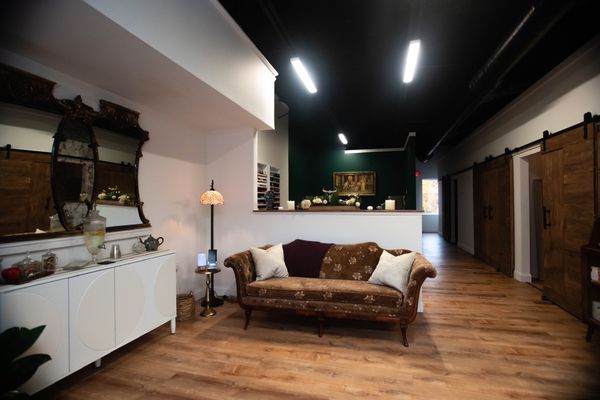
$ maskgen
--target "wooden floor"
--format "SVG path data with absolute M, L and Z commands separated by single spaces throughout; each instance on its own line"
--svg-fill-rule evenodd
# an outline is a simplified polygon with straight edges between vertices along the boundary
M 197 319 L 178 324 L 177 334 L 171 336 L 166 325 L 106 357 L 100 369 L 90 366 L 40 393 L 39 398 L 92 399 L 360 399 L 587 399 L 600 398 L 600 333 L 596 334 L 591 344 L 584 342 L 585 326 L 557 306 L 541 301 L 539 291 L 529 285 L 503 276 L 464 252 L 445 244 L 435 235 L 425 235 L 423 251 L 438 269 L 438 278 L 427 281 L 423 291 L 426 312 L 419 315 L 408 331 L 410 348 L 401 346 L 399 327 L 388 324 L 350 321 L 330 321 L 321 339 L 316 334 L 317 325 L 315 320 L 281 314 L 254 313 L 248 331 L 243 331 L 243 313 L 235 303 L 218 308 L 218 315 L 211 319 Z

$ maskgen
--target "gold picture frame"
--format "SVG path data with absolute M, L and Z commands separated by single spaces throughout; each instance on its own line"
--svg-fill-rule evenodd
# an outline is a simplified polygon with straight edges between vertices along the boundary
M 347 196 L 355 194 L 361 196 L 376 196 L 376 171 L 348 171 L 346 172 L 333 172 L 333 185 L 337 192 L 338 196 Z

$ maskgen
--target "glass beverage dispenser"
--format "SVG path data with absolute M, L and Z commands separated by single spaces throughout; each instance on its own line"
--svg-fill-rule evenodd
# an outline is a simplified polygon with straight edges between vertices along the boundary
M 96 262 L 98 253 L 99 253 L 101 248 L 104 248 L 104 242 L 106 231 L 106 218 L 100 215 L 95 207 L 90 211 L 85 219 L 83 225 L 85 244 L 87 249 L 92 257 L 92 262 Z

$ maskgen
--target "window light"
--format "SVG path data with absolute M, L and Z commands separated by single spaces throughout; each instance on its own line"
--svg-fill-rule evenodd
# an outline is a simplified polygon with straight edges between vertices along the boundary
M 403 82 L 408 83 L 412 81 L 414 77 L 420 49 L 420 40 L 412 40 L 409 44 L 404 70 L 403 77 Z
M 345 135 L 343 134 L 345 133 L 339 133 L 338 136 L 339 140 L 343 143 L 341 144 L 347 145 L 348 143 L 348 141 Z
M 290 61 L 300 79 L 308 91 L 309 93 L 313 94 L 317 92 L 317 89 L 311 78 L 300 59 L 298 57 L 294 57 L 290 59 Z

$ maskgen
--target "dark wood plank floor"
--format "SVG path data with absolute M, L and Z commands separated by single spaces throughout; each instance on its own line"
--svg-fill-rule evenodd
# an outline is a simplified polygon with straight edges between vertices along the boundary
M 438 278 L 427 281 L 423 291 L 426 310 L 408 330 L 410 348 L 401 346 L 399 327 L 388 324 L 352 321 L 330 321 L 321 339 L 316 334 L 315 320 L 282 314 L 254 313 L 248 332 L 242 330 L 244 314 L 235 303 L 218 308 L 218 315 L 210 319 L 197 318 L 191 321 L 179 323 L 177 335 L 170 335 L 166 325 L 106 357 L 100 369 L 90 366 L 40 393 L 39 398 L 96 399 L 354 399 L 587 399 L 600 398 L 600 333 L 591 344 L 585 342 L 585 325 L 556 306 L 542 301 L 538 289 L 506 277 L 462 251 L 443 243 L 436 234 L 424 235 L 424 254 L 438 267 Z

